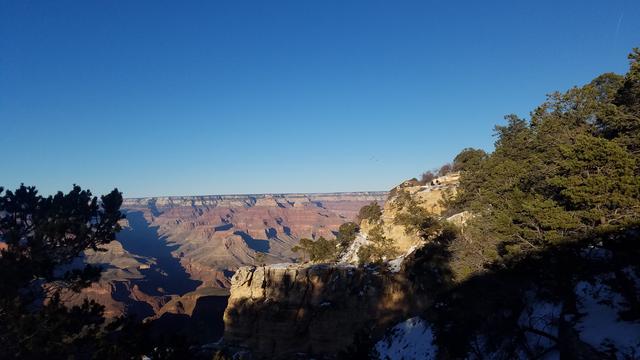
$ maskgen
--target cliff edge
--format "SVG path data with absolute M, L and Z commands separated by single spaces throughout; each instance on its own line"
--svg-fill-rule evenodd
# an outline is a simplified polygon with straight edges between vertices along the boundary
M 302 354 L 322 358 L 334 358 L 340 353 L 345 354 L 350 351 L 355 351 L 360 336 L 364 332 L 381 335 L 388 326 L 415 314 L 422 306 L 412 294 L 411 286 L 402 272 L 393 272 L 372 268 L 330 264 L 277 264 L 268 266 L 240 268 L 232 278 L 231 294 L 224 316 L 225 327 L 224 342 L 229 346 L 249 348 L 256 358 L 288 359 Z
M 458 179 L 457 175 L 438 178 L 432 184 L 423 185 L 406 182 L 393 189 L 377 219 L 362 219 L 360 226 L 360 232 L 335 263 L 278 264 L 256 267 L 240 267 L 231 280 L 230 298 L 224 316 L 225 330 L 223 339 L 225 346 L 249 349 L 256 358 L 288 359 L 302 356 L 329 359 L 341 356 L 349 357 L 358 352 L 360 347 L 371 347 L 367 342 L 382 336 L 385 330 L 398 322 L 421 313 L 428 305 L 430 298 L 409 279 L 407 268 L 412 261 L 414 251 L 426 242 L 418 233 L 395 221 L 398 214 L 405 211 L 402 198 L 408 198 L 430 214 L 438 217 L 443 209 L 442 200 L 446 193 L 455 191 Z M 380 227 L 399 256 L 371 264 L 363 264 L 358 258 L 358 248 L 373 242 L 367 237 L 374 227 Z

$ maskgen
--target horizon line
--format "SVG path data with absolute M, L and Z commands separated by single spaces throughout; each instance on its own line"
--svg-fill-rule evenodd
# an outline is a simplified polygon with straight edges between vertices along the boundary
M 242 196 L 247 197 L 270 196 L 283 196 L 306 195 L 329 195 L 352 194 L 369 194 L 376 193 L 381 194 L 390 192 L 390 190 L 375 190 L 371 191 L 349 191 L 327 192 L 302 192 L 280 193 L 244 193 L 222 194 L 191 195 L 172 195 L 166 196 L 162 195 L 158 196 L 125 197 L 123 197 L 123 200 L 139 200 L 157 198 L 169 198 L 171 199 L 190 198 L 201 197 L 199 198 L 226 197 L 238 197 Z

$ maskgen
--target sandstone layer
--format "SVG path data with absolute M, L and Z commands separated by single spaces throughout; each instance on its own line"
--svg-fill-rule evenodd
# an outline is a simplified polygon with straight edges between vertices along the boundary
M 239 268 L 232 280 L 231 295 L 224 316 L 225 328 L 224 341 L 228 346 L 249 348 L 257 358 L 289 359 L 302 354 L 307 357 L 333 358 L 338 354 L 353 350 L 357 337 L 365 333 L 378 335 L 390 325 L 419 311 L 424 305 L 417 302 L 409 283 L 402 272 L 395 273 L 345 265 L 311 264 L 300 265 L 280 264 L 269 266 Z
M 398 194 L 403 191 L 409 194 L 416 204 L 434 215 L 439 216 L 444 210 L 443 199 L 447 196 L 454 195 L 459 181 L 459 173 L 453 173 L 437 178 L 427 185 L 420 185 L 412 181 L 406 181 L 392 189 L 387 200 L 384 204 L 382 213 L 381 220 L 373 223 L 369 221 L 365 220 L 361 222 L 361 233 L 366 236 L 374 225 L 381 225 L 385 237 L 392 239 L 397 250 L 401 253 L 405 253 L 410 249 L 422 245 L 422 240 L 417 233 L 409 231 L 404 226 L 396 224 L 394 220 L 399 213 L 406 210 L 398 206 Z M 460 218 L 455 218 L 460 222 Z

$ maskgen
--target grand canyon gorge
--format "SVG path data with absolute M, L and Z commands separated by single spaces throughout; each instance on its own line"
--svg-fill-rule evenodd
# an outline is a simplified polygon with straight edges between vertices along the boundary
M 221 335 L 223 313 L 229 293 L 230 280 L 235 271 L 242 266 L 296 261 L 301 256 L 291 250 L 303 238 L 334 238 L 339 226 L 345 222 L 354 221 L 360 208 L 372 202 L 383 204 L 387 196 L 387 191 L 342 193 L 225 195 L 137 198 L 124 200 L 122 207 L 126 216 L 116 240 L 107 245 L 103 251 L 86 251 L 83 261 L 104 267 L 102 278 L 79 294 L 69 293 L 65 299 L 70 304 L 78 304 L 85 296 L 106 306 L 105 314 L 109 317 L 132 315 L 161 324 L 158 328 L 172 328 L 198 335 L 199 339 L 212 341 Z M 165 326 L 168 320 L 173 326 Z
M 640 0 L 434 1 L 314 1 L 0 0 L 0 360 L 640 360 Z

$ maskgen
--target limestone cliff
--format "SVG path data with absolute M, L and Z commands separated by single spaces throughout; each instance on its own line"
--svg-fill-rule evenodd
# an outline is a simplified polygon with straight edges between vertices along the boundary
M 230 346 L 250 348 L 256 358 L 276 358 L 287 359 L 302 354 L 307 357 L 332 358 L 353 348 L 357 337 L 365 331 L 370 334 L 381 334 L 389 325 L 414 314 L 423 307 L 414 296 L 409 283 L 402 272 L 395 273 L 348 265 L 310 264 L 277 264 L 269 266 L 240 268 L 232 279 L 231 295 L 224 316 L 225 327 L 224 342 Z
M 445 196 L 455 194 L 456 189 L 459 182 L 459 173 L 453 173 L 436 178 L 430 183 L 425 185 L 421 185 L 412 181 L 406 181 L 392 189 L 389 193 L 388 201 L 385 201 L 380 221 L 373 222 L 365 219 L 360 223 L 361 232 L 365 237 L 370 231 L 373 226 L 381 225 L 385 237 L 392 239 L 397 249 L 401 253 L 405 253 L 412 248 L 419 247 L 423 242 L 417 233 L 408 231 L 404 226 L 396 224 L 394 220 L 400 212 L 405 211 L 399 203 L 401 193 L 406 192 L 416 204 L 434 215 L 441 215 L 444 210 L 442 202 Z
M 398 203 L 402 193 L 407 194 L 419 206 L 436 215 L 443 211 L 441 201 L 447 192 L 454 193 L 459 178 L 456 174 L 436 179 L 426 186 L 405 182 L 392 190 L 384 206 L 380 220 L 375 221 L 362 220 L 361 232 L 336 264 L 280 264 L 258 267 L 240 267 L 231 280 L 231 293 L 224 317 L 225 327 L 224 342 L 227 346 L 248 348 L 258 358 L 277 358 L 288 359 L 296 356 L 322 358 L 333 358 L 354 350 L 360 341 L 363 334 L 376 338 L 393 324 L 420 313 L 431 300 L 410 281 L 407 269 L 413 258 L 412 250 L 425 243 L 417 234 L 407 231 L 404 226 L 396 224 L 394 220 L 398 213 L 405 210 Z M 357 247 L 367 245 L 367 233 L 376 225 L 381 226 L 387 238 L 391 238 L 402 256 L 387 263 L 374 266 L 357 266 Z

